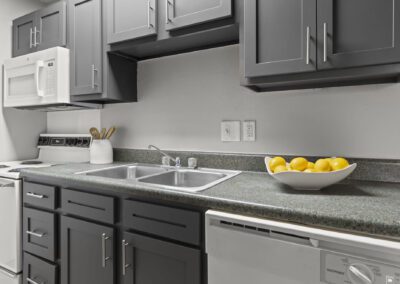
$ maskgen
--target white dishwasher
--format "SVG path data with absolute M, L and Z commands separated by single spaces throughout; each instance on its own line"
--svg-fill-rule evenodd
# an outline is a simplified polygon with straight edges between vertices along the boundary
M 351 284 L 400 284 L 400 242 L 372 238 L 273 221 L 208 210 L 206 214 L 206 249 L 208 260 L 208 284 Z

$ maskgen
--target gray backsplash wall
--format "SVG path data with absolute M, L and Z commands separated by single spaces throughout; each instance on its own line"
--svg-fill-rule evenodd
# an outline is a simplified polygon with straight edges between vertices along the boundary
M 354 157 L 392 159 L 400 159 L 400 84 L 390 84 L 265 93 L 256 93 L 240 86 L 239 61 L 239 47 L 236 45 L 145 61 L 139 64 L 139 102 L 130 104 L 108 105 L 103 110 L 81 111 L 48 114 L 48 132 L 86 132 L 91 125 L 108 127 L 114 125 L 119 128 L 113 140 L 114 146 L 118 148 L 128 148 L 143 149 L 149 144 L 154 144 L 164 149 L 173 150 L 248 153 L 261 153 L 314 156 L 335 155 Z M 220 141 L 220 120 L 246 120 L 253 119 L 257 121 L 257 142 L 240 142 L 224 143 Z

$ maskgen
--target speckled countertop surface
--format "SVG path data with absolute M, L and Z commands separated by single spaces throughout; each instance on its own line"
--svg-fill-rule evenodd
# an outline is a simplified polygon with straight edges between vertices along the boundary
M 139 184 L 131 181 L 119 180 L 83 175 L 76 175 L 75 173 L 94 169 L 110 167 L 110 166 L 96 166 L 88 164 L 70 164 L 46 168 L 28 169 L 21 171 L 24 177 L 36 180 L 44 179 L 56 183 L 67 183 L 72 187 L 91 187 L 114 192 L 146 197 L 186 204 L 194 205 L 212 209 L 251 216 L 268 218 L 272 219 L 330 229 L 337 229 L 343 231 L 350 231 L 365 235 L 371 235 L 400 240 L 400 184 L 376 182 L 347 181 L 324 189 L 318 192 L 299 192 L 277 182 L 265 173 L 245 172 L 225 182 L 199 193 L 188 193 L 161 189 L 154 186 Z

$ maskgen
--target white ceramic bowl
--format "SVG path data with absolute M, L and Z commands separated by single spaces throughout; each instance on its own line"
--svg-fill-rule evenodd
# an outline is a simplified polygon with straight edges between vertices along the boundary
M 274 173 L 270 170 L 269 165 L 269 161 L 273 158 L 269 157 L 265 157 L 265 162 L 267 169 L 268 173 L 274 178 L 279 181 L 297 190 L 319 190 L 323 188 L 339 182 L 347 177 L 354 171 L 357 166 L 356 163 L 350 165 L 344 169 L 337 171 L 329 172 L 313 173 L 297 172 L 291 171 L 278 173 Z

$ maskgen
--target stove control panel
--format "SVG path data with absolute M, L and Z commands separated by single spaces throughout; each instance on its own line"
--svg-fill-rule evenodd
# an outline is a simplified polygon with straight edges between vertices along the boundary
M 89 148 L 91 143 L 91 138 L 90 136 L 78 135 L 64 135 L 66 136 L 58 135 L 40 135 L 37 146 L 42 147 L 70 147 L 85 148 Z
M 365 259 L 343 254 L 339 254 L 323 251 L 321 254 L 322 265 L 321 270 L 321 280 L 323 283 L 338 284 L 395 284 L 400 284 L 400 267 L 393 265 L 374 261 L 369 259 Z

